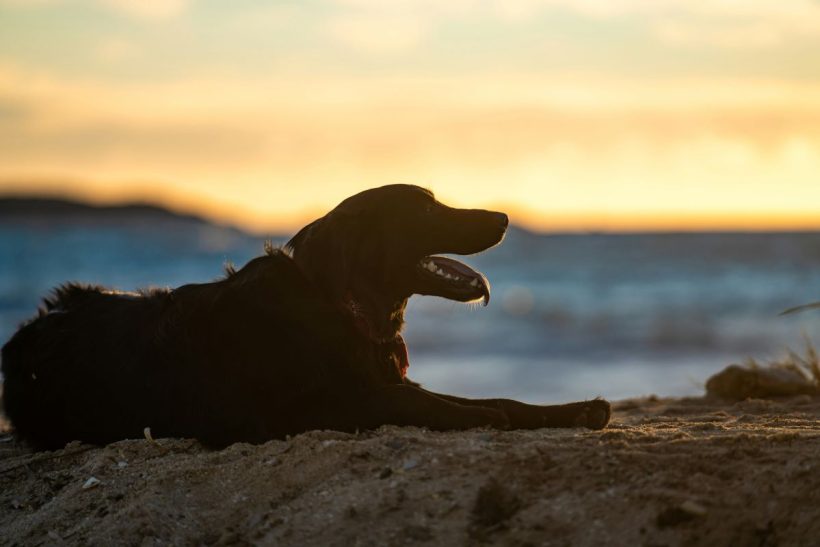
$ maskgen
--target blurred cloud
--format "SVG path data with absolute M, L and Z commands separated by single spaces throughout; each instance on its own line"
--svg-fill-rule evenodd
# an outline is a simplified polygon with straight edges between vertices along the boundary
M 133 42 L 119 37 L 108 37 L 99 42 L 96 51 L 96 55 L 98 59 L 106 63 L 120 63 L 134 60 L 142 55 L 142 50 L 140 46 Z
M 774 0 L 609 0 L 605 1 L 593 0 L 495 0 L 489 3 L 497 10 L 511 9 L 531 16 L 549 9 L 561 9 L 592 17 L 606 18 L 621 17 L 627 15 L 668 15 L 672 14 L 721 18 L 739 18 L 767 20 L 782 24 L 787 22 L 793 25 L 803 27 L 808 20 L 817 20 L 820 16 L 820 6 L 812 0 L 792 0 L 785 2 Z
M 25 8 L 30 8 L 55 5 L 65 2 L 65 0 L 0 0 L 0 7 Z
M 98 6 L 111 10 L 118 13 L 142 19 L 155 20 L 171 19 L 180 16 L 190 7 L 192 0 L 0 0 L 0 7 L 35 8 L 62 5 L 80 7 L 85 5 Z
M 342 43 L 367 52 L 388 55 L 396 51 L 410 49 L 421 43 L 425 33 L 425 23 L 416 18 L 395 16 L 387 14 L 341 16 L 327 22 L 327 29 L 331 36 Z
M 672 20 L 662 20 L 655 24 L 654 29 L 657 36 L 664 42 L 670 45 L 683 46 L 715 46 L 723 48 L 759 48 L 777 45 L 783 40 L 783 32 L 765 23 L 758 23 L 742 25 L 731 27 L 722 26 L 715 28 L 709 25 L 688 23 Z
M 462 0 L 451 2 L 408 1 L 384 2 L 373 0 L 334 0 L 336 4 L 357 14 L 355 19 L 342 19 L 330 27 L 341 24 L 342 34 L 350 43 L 358 45 L 365 43 L 369 49 L 384 43 L 387 47 L 399 43 L 405 46 L 417 45 L 423 33 L 413 32 L 411 41 L 408 28 L 395 22 L 412 22 L 412 28 L 428 28 L 455 19 L 470 19 L 495 18 L 506 23 L 519 24 L 528 23 L 537 17 L 558 12 L 569 13 L 592 19 L 607 20 L 630 18 L 644 23 L 652 35 L 665 44 L 674 46 L 755 47 L 775 46 L 790 38 L 815 35 L 820 29 L 820 4 L 811 0 L 790 0 L 786 2 L 771 0 Z M 391 42 L 382 33 L 391 26 L 397 29 L 395 42 Z M 374 33 L 373 42 L 367 42 L 370 33 Z
M 178 17 L 184 13 L 191 3 L 191 0 L 96 0 L 102 5 L 122 13 L 140 18 L 161 20 Z
M 608 18 L 630 16 L 641 16 L 646 20 L 653 34 L 664 44 L 679 46 L 712 46 L 720 48 L 756 48 L 776 46 L 800 36 L 814 36 L 820 29 L 820 4 L 811 0 L 791 0 L 787 2 L 768 0 L 652 0 L 615 0 L 597 3 L 593 0 L 557 0 L 567 8 L 587 15 Z

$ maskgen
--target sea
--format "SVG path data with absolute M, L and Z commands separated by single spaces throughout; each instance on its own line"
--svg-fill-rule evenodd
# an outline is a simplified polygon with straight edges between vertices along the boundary
M 783 233 L 543 234 L 512 227 L 502 244 L 479 255 L 458 258 L 481 270 L 492 283 L 492 296 L 488 307 L 461 304 L 435 297 L 413 296 L 408 307 L 404 335 L 410 352 L 410 376 L 431 390 L 473 397 L 508 397 L 535 403 L 572 401 L 599 396 L 614 399 L 651 395 L 680 396 L 701 394 L 708 377 L 726 366 L 753 358 L 761 362 L 782 357 L 789 348 L 801 352 L 808 338 L 820 342 L 820 310 L 782 316 L 778 314 L 789 307 L 820 300 L 820 233 Z M 173 287 L 194 282 L 207 282 L 222 276 L 225 264 L 240 266 L 262 253 L 265 239 L 284 244 L 289 233 L 264 237 L 204 222 L 156 220 L 87 222 L 75 219 L 0 219 L 0 342 L 9 339 L 21 322 L 34 315 L 41 298 L 60 282 L 79 281 L 124 290 L 152 287 Z

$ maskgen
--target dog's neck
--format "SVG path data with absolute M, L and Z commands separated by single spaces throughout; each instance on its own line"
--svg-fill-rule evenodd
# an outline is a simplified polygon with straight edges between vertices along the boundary
M 403 338 L 400 333 L 403 323 L 403 314 L 407 302 L 407 298 L 396 301 L 389 309 L 380 309 L 371 302 L 369 306 L 364 300 L 357 299 L 349 289 L 345 295 L 343 307 L 351 316 L 358 330 L 370 340 L 383 347 L 395 358 L 395 364 L 401 376 L 405 378 L 409 365 L 409 358 L 407 348 Z
M 360 331 L 374 342 L 380 343 L 392 341 L 400 334 L 404 321 L 404 312 L 407 302 L 407 298 L 384 301 L 362 292 L 355 293 L 351 290 L 346 290 L 343 301 L 343 308 L 350 314 Z

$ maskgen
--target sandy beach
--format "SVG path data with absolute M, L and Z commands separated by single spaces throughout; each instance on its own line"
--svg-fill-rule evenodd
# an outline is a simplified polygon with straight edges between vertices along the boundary
M 749 399 L 735 404 L 700 398 L 676 399 L 645 398 L 618 402 L 611 426 L 604 431 L 570 430 L 433 432 L 412 428 L 387 427 L 355 435 L 332 432 L 313 432 L 257 446 L 240 443 L 215 452 L 185 439 L 127 440 L 99 448 L 75 443 L 60 451 L 33 453 L 5 435 L 0 446 L 0 542 L 4 545 L 179 545 L 202 544 L 336 545 L 467 544 L 544 545 L 816 545 L 820 529 L 820 400 L 803 395 L 776 400 Z

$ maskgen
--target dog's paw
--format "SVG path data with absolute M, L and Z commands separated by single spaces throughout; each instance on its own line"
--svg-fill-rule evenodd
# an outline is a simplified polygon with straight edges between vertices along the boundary
M 576 417 L 574 423 L 574 427 L 584 427 L 595 430 L 603 429 L 609 422 L 611 415 L 611 406 L 608 401 L 601 399 L 595 399 L 584 403 Z

